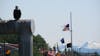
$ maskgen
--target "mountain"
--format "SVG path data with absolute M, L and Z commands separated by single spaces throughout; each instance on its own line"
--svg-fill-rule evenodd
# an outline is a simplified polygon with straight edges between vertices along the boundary
M 94 42 L 88 42 L 84 43 L 79 49 L 78 46 L 74 46 L 73 49 L 78 52 L 83 53 L 95 53 L 95 52 L 99 54 L 100 54 L 100 43 Z
M 81 46 L 73 46 L 74 51 L 82 53 L 95 53 L 95 52 L 99 54 L 100 54 L 100 43 L 94 42 L 86 42 Z M 65 45 L 61 45 L 60 47 L 59 45 L 59 49 L 62 51 L 64 51 L 65 47 Z
M 85 42 L 87 43 L 83 44 L 84 45 L 79 48 L 84 48 L 95 49 L 100 49 L 100 43 L 94 42 Z

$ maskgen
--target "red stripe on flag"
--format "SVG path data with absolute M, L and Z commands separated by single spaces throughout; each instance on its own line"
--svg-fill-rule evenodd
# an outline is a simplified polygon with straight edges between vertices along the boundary
M 63 31 L 65 31 L 69 30 L 69 24 L 68 24 L 64 27 Z

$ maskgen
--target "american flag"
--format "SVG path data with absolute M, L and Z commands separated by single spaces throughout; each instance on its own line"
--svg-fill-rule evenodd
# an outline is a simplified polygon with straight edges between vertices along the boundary
M 69 29 L 69 24 L 65 25 L 65 26 L 63 30 L 64 31 L 70 30 Z

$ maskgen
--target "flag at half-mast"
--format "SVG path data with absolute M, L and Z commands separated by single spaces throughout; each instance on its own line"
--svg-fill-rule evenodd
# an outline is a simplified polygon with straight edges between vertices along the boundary
M 69 29 L 69 24 L 65 25 L 65 26 L 63 30 L 64 31 L 70 30 Z

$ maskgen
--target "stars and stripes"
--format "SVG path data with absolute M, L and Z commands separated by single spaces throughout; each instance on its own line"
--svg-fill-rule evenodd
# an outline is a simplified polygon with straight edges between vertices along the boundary
M 69 29 L 69 24 L 65 25 L 65 26 L 63 30 L 64 31 L 70 30 Z

